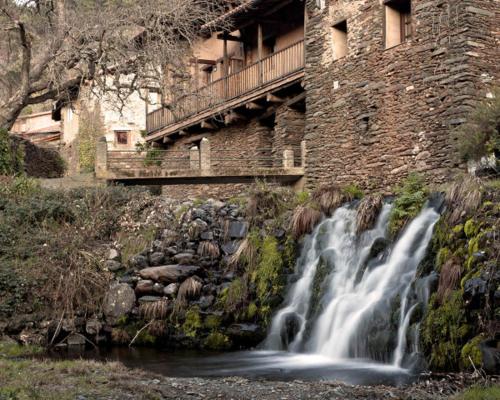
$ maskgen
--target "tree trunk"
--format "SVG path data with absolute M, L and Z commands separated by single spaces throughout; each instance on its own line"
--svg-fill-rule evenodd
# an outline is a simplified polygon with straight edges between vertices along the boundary
M 6 104 L 0 106 L 0 129 L 5 129 L 9 131 L 12 127 L 24 107 L 24 103 L 19 99 L 15 99 L 15 100 Z

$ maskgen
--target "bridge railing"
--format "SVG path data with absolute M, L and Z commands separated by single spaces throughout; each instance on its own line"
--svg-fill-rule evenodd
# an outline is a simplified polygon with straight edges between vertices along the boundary
M 213 170 L 221 171 L 235 169 L 248 169 L 250 174 L 252 170 L 265 169 L 287 169 L 305 167 L 305 141 L 299 146 L 290 145 L 280 149 L 270 147 L 249 149 L 212 147 L 208 139 L 204 138 L 200 143 L 189 148 L 176 150 L 151 148 L 147 151 L 125 150 L 108 150 L 106 140 L 100 141 L 98 145 L 95 170 L 97 175 L 105 176 L 108 171 L 118 174 L 128 171 L 137 170 L 157 170 L 184 171 L 188 170 L 209 172 Z

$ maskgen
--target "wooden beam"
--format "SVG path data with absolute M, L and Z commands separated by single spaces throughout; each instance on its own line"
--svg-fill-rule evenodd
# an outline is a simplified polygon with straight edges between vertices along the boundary
M 218 34 L 216 39 L 223 40 L 238 42 L 245 42 L 243 39 L 243 38 L 228 34 L 222 33 L 224 34 Z
M 261 105 L 255 102 L 251 102 L 249 103 L 248 103 L 244 106 L 249 110 L 261 110 L 265 108 Z
M 241 120 L 246 120 L 247 118 L 243 115 L 234 111 L 232 111 L 230 112 L 224 116 L 224 121 L 226 125 L 228 125 L 234 122 Z
M 173 139 L 170 138 L 166 136 L 164 137 L 163 138 L 163 144 L 168 144 L 173 142 Z
M 285 102 L 285 105 L 290 106 L 291 106 L 301 101 L 306 99 L 306 92 L 303 92 L 298 95 L 290 99 Z
M 266 97 L 267 102 L 274 103 L 284 103 L 285 101 L 284 99 L 272 94 L 273 93 L 268 93 Z
M 194 64 L 194 63 L 203 64 L 211 65 L 215 65 L 218 63 L 214 60 L 202 59 L 192 58 L 191 57 L 190 62 Z
M 179 133 L 179 136 L 184 136 L 188 135 L 188 132 L 184 130 L 181 130 L 177 133 Z
M 258 36 L 257 40 L 258 44 L 258 59 L 259 61 L 262 60 L 263 56 L 263 33 L 262 24 L 259 23 L 258 26 Z

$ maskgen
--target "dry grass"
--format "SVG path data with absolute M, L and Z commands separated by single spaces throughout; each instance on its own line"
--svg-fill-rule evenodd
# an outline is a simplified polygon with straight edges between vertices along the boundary
M 220 251 L 219 247 L 217 243 L 213 241 L 201 241 L 196 252 L 202 257 L 208 257 L 213 260 L 218 258 L 220 255 Z
M 196 298 L 200 295 L 201 291 L 203 285 L 197 277 L 191 277 L 187 279 L 180 285 L 177 297 L 177 301 L 181 304 L 186 302 L 186 300 Z
M 294 238 L 298 239 L 304 235 L 312 232 L 314 228 L 320 221 L 322 216 L 320 211 L 310 207 L 304 206 L 298 206 L 294 211 L 292 216 L 291 223 L 291 231 Z
M 234 254 L 229 257 L 228 264 L 229 267 L 234 268 L 240 263 L 245 263 L 250 266 L 256 265 L 258 256 L 258 249 L 254 242 L 256 242 L 251 238 L 247 236 L 243 241 L 241 241 L 237 250 Z
M 357 232 L 358 234 L 369 229 L 373 228 L 376 222 L 378 216 L 383 205 L 383 196 L 379 194 L 372 194 L 364 197 L 360 202 L 357 211 Z
M 151 322 L 147 329 L 147 332 L 151 335 L 155 337 L 161 337 L 166 335 L 168 330 L 166 321 L 162 321 L 156 320 Z
M 340 206 L 345 200 L 345 195 L 339 187 L 335 185 L 329 185 L 327 186 L 323 186 L 314 191 L 312 195 L 312 200 L 318 205 L 320 209 L 325 215 L 330 216 L 334 210 Z
M 453 182 L 446 192 L 446 203 L 449 211 L 447 219 L 449 224 L 454 225 L 458 223 L 462 218 L 475 212 L 481 204 L 482 200 L 482 193 L 483 185 L 479 179 L 470 176 L 466 176 L 461 179 Z
M 456 257 L 452 257 L 443 265 L 441 270 L 440 275 L 437 293 L 437 298 L 440 303 L 443 303 L 451 292 L 455 289 L 460 281 L 461 277 L 461 265 L 460 260 Z
M 169 310 L 168 305 L 168 299 L 162 299 L 157 301 L 145 303 L 140 305 L 139 309 L 140 315 L 144 318 L 148 320 L 162 320 L 166 318 Z
M 247 216 L 252 219 L 264 219 L 278 215 L 283 207 L 284 192 L 282 188 L 271 186 L 265 182 L 257 181 L 248 194 L 248 199 L 246 211 Z

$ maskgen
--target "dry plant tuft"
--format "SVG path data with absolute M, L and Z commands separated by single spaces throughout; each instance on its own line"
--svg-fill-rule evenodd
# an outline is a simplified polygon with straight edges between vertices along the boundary
M 149 334 L 155 337 L 161 337 L 166 335 L 167 333 L 167 325 L 166 321 L 162 321 L 156 320 L 150 323 L 147 329 L 147 330 Z
M 123 329 L 117 328 L 113 328 L 111 334 L 111 338 L 113 343 L 120 344 L 124 345 L 129 343 L 131 339 L 130 335 Z
M 357 211 L 357 232 L 358 234 L 364 231 L 371 229 L 375 224 L 378 216 L 383 205 L 383 196 L 379 194 L 372 194 L 364 197 L 360 202 Z
M 291 231 L 294 238 L 298 239 L 304 235 L 312 232 L 314 228 L 320 221 L 322 216 L 320 211 L 306 206 L 298 206 L 294 211 L 292 216 L 291 225 Z
M 168 299 L 162 299 L 157 301 L 145 303 L 140 305 L 139 310 L 141 316 L 148 320 L 162 320 L 166 318 L 168 314 Z
M 228 262 L 228 267 L 235 268 L 240 262 L 244 262 L 250 266 L 254 266 L 256 264 L 258 255 L 258 250 L 253 241 L 247 236 L 243 241 L 241 241 L 237 250 L 234 254 L 229 257 Z
M 201 292 L 202 286 L 203 286 L 198 277 L 191 277 L 187 279 L 180 285 L 177 297 L 177 301 L 183 304 L 186 300 L 195 298 L 199 296 Z
M 345 200 L 345 196 L 342 190 L 338 186 L 334 185 L 327 186 L 323 186 L 314 191 L 312 195 L 312 200 L 317 203 L 320 209 L 325 215 L 330 216 L 334 210 L 340 206 Z
M 474 178 L 470 176 L 466 176 L 461 179 L 453 182 L 446 192 L 446 203 L 449 211 L 447 219 L 449 224 L 454 225 L 458 223 L 464 216 L 469 215 L 476 211 L 481 204 L 482 198 L 482 191 L 483 187 L 481 182 L 478 178 Z
M 246 212 L 247 216 L 253 219 L 260 218 L 265 219 L 269 217 L 273 217 L 280 213 L 283 206 L 282 200 L 284 192 L 282 188 L 271 186 L 265 182 L 257 181 L 254 186 L 249 192 Z
M 213 241 L 201 241 L 196 252 L 202 257 L 208 257 L 213 260 L 218 258 L 220 255 L 220 251 L 219 247 L 217 243 Z
M 456 257 L 452 257 L 446 261 L 441 270 L 440 275 L 437 293 L 437 300 L 441 303 L 443 303 L 451 292 L 455 289 L 460 281 L 461 277 L 461 267 L 460 260 Z

